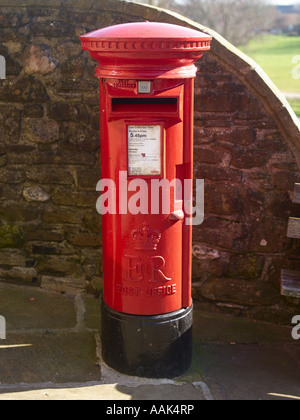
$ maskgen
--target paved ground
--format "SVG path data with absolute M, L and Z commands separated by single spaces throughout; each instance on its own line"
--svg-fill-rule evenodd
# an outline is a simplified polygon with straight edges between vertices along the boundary
M 0 313 L 6 319 L 6 339 L 0 339 L 0 400 L 52 400 L 56 399 L 65 400 L 79 399 L 116 401 L 125 400 L 186 401 L 209 400 L 243 400 L 300 399 L 300 341 L 293 340 L 291 336 L 291 327 L 285 327 L 213 314 L 202 313 L 201 308 L 196 307 L 194 313 L 194 355 L 192 365 L 186 374 L 174 380 L 137 378 L 119 374 L 107 367 L 101 359 L 101 348 L 99 336 L 99 301 L 89 296 L 81 295 L 74 298 L 43 292 L 37 289 L 16 287 L 0 284 Z

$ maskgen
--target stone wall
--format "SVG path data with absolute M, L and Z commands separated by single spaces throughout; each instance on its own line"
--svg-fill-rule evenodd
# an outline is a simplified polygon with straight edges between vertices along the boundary
M 211 308 L 213 302 L 219 308 L 229 308 L 236 314 L 246 312 L 250 316 L 269 319 L 269 317 L 284 316 L 286 308 L 280 295 L 280 268 L 285 267 L 296 269 L 299 263 L 296 243 L 286 237 L 288 216 L 299 214 L 299 210 L 292 203 L 292 196 L 295 182 L 299 182 L 298 168 L 294 157 L 273 120 L 259 99 L 231 74 L 214 61 L 207 59 L 199 63 L 199 74 L 196 85 L 195 146 L 195 176 L 205 178 L 205 219 L 203 224 L 194 230 L 194 296 L 204 301 L 202 305 Z
M 211 53 L 198 63 L 199 70 L 195 85 L 195 177 L 205 179 L 205 219 L 203 224 L 194 228 L 193 251 L 193 298 L 200 301 L 204 310 L 224 311 L 232 314 L 290 323 L 299 303 L 280 296 L 280 268 L 299 268 L 298 243 L 286 237 L 288 217 L 300 212 L 291 202 L 294 183 L 299 181 L 299 126 L 284 101 L 255 66 L 218 35 L 181 17 L 155 8 L 114 0 L 52 0 L 0 0 L 0 54 L 6 58 L 7 76 L 0 86 L 0 281 L 37 286 L 63 292 L 79 293 L 86 290 L 96 294 L 101 288 L 101 221 L 95 207 L 98 196 L 95 187 L 100 175 L 98 83 L 94 75 L 95 64 L 81 48 L 78 36 L 98 28 L 119 23 L 144 20 L 161 21 L 196 27 L 214 35 Z

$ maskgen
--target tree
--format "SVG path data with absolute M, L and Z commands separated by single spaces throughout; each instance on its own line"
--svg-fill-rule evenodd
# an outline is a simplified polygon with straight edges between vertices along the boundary
M 205 26 L 214 30 L 220 34 L 226 39 L 236 45 L 240 45 L 245 44 L 258 33 L 263 31 L 272 29 L 274 23 L 277 16 L 276 7 L 270 5 L 264 0 L 139 0 L 140 2 L 157 6 L 176 11 L 189 18 Z
M 180 6 L 182 14 L 214 30 L 220 34 L 226 39 L 236 45 L 240 45 L 245 44 L 258 33 L 271 29 L 277 15 L 276 8 L 267 4 L 264 0 L 185 0 L 185 3 Z

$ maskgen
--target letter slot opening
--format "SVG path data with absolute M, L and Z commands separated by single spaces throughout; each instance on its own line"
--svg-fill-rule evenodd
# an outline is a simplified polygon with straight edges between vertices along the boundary
M 178 101 L 176 97 L 172 98 L 167 98 L 112 98 L 111 105 L 111 109 L 113 113 L 150 113 L 177 113 L 178 109 Z

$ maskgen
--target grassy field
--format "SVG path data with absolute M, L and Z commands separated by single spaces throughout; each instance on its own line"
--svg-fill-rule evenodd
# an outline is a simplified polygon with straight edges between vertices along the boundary
M 256 38 L 247 45 L 240 48 L 242 51 L 258 63 L 268 75 L 279 89 L 284 92 L 300 93 L 300 37 L 287 36 L 281 35 L 264 35 Z M 296 114 L 300 116 L 300 100 L 294 99 L 293 100 L 289 100 Z
M 289 102 L 297 116 L 299 116 L 300 118 L 300 100 L 289 99 Z

